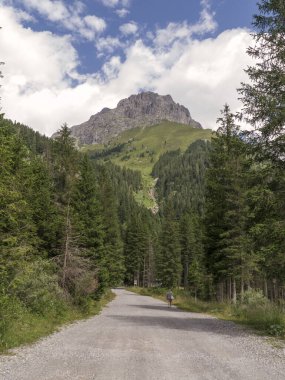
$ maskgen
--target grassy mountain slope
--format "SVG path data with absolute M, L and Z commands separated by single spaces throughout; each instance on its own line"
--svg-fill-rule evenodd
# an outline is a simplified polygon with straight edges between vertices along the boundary
M 96 145 L 84 146 L 83 150 L 89 152 L 91 156 L 95 159 L 111 160 L 114 164 L 134 170 L 138 170 L 142 173 L 143 181 L 143 188 L 136 196 L 138 202 L 143 203 L 150 208 L 154 206 L 152 191 L 154 184 L 154 180 L 151 176 L 151 172 L 154 165 L 163 153 L 179 149 L 184 152 L 190 144 L 197 140 L 202 139 L 210 140 L 211 136 L 211 129 L 203 129 L 193 128 L 190 126 L 166 121 L 161 124 L 149 127 L 132 129 L 124 132 L 112 140 L 108 144 L 102 145 Z

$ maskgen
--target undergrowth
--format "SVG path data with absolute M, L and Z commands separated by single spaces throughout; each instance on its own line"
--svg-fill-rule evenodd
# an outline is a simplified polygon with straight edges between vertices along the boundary
M 5 353 L 9 349 L 25 344 L 33 343 L 40 338 L 55 332 L 60 327 L 65 324 L 69 323 L 95 315 L 99 313 L 103 307 L 116 296 L 110 290 L 98 301 L 90 300 L 83 305 L 75 306 L 66 300 L 62 300 L 52 304 L 46 310 L 39 312 L 35 312 L 28 308 L 17 298 L 0 297 L 0 353 Z
M 225 320 L 229 320 L 238 323 L 249 326 L 263 334 L 277 337 L 285 339 L 285 313 L 282 305 L 278 305 L 271 302 L 263 296 L 262 292 L 253 290 L 245 292 L 243 302 L 237 302 L 235 305 L 230 303 L 207 302 L 199 300 L 195 300 L 186 290 L 178 289 L 174 291 L 175 300 L 174 300 L 173 304 L 184 311 L 206 313 Z M 128 289 L 142 295 L 151 296 L 165 301 L 166 289 L 158 288 L 143 288 L 134 287 Z

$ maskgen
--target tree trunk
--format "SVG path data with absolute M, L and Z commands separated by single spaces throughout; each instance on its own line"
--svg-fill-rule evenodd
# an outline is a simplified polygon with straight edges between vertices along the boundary
M 143 266 L 143 271 L 142 282 L 142 286 L 145 287 L 146 279 L 146 258 L 144 255 Z
M 227 281 L 227 297 L 228 301 L 230 301 L 232 297 L 232 280 L 230 277 Z
M 147 287 L 151 287 L 152 283 L 153 264 L 153 249 L 151 240 L 149 239 L 148 256 L 148 263 L 147 280 Z
M 236 282 L 235 278 L 233 278 L 232 285 L 232 301 L 235 305 L 236 304 L 237 298 L 236 286 Z
M 188 287 L 188 281 L 189 269 L 189 265 L 188 260 L 185 264 L 184 262 L 184 289 L 187 289 Z
M 68 201 L 67 210 L 66 222 L 65 239 L 64 254 L 63 271 L 62 280 L 62 284 L 63 288 L 65 286 L 66 278 L 66 271 L 68 263 L 69 258 L 69 254 L 70 234 L 71 225 L 70 220 L 70 201 Z
M 218 285 L 218 297 L 217 297 L 219 302 L 223 302 L 224 298 L 224 283 L 222 282 L 221 281 Z
M 244 283 L 243 272 L 241 278 L 241 282 L 240 293 L 241 301 L 243 301 L 244 297 Z
M 268 288 L 267 279 L 264 279 L 264 293 L 265 297 L 269 298 L 268 297 Z

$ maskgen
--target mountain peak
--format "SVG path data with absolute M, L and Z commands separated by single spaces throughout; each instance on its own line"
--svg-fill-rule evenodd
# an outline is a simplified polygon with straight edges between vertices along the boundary
M 196 128 L 202 128 L 200 124 L 196 122 L 192 119 L 189 111 L 186 107 L 174 102 L 170 95 L 163 96 L 153 92 L 142 92 L 136 95 L 132 95 L 125 99 L 120 100 L 115 109 L 104 108 L 98 113 L 94 115 L 87 121 L 71 128 L 72 135 L 76 137 L 81 144 L 85 144 L 104 143 L 126 130 L 141 127 L 151 126 L 159 123 L 164 120 L 189 125 Z

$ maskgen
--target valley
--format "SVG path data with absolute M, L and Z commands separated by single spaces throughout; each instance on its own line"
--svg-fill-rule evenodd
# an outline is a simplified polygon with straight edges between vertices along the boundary
M 103 144 L 83 145 L 81 148 L 82 152 L 87 152 L 91 159 L 98 160 L 105 162 L 110 161 L 116 165 L 130 169 L 141 173 L 143 186 L 141 190 L 135 193 L 135 199 L 141 204 L 150 209 L 156 209 L 156 203 L 153 197 L 153 192 L 155 184 L 155 179 L 151 174 L 154 165 L 164 153 L 180 149 L 182 154 L 194 141 L 201 140 L 211 141 L 212 131 L 209 129 L 202 129 L 194 128 L 188 125 L 175 123 L 167 121 L 164 121 L 157 125 L 132 129 L 123 132 L 116 137 L 110 139 L 109 143 Z

